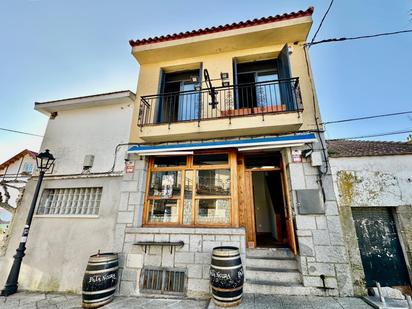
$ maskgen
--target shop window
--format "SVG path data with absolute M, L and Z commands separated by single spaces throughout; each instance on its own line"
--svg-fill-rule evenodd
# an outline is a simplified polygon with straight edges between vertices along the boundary
M 146 215 L 145 224 L 167 224 L 193 226 L 200 225 L 230 225 L 231 221 L 231 210 L 232 188 L 231 173 L 229 155 L 227 151 L 226 153 L 210 154 L 206 153 L 189 156 L 184 160 L 180 160 L 187 162 L 184 166 L 180 165 L 164 167 L 159 167 L 157 158 L 151 158 L 149 165 L 149 182 L 146 195 L 145 212 Z

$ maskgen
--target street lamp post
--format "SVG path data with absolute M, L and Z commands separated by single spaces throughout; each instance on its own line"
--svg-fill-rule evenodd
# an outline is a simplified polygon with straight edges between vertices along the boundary
M 52 154 L 50 154 L 48 149 L 46 149 L 45 152 L 39 153 L 36 157 L 37 168 L 39 169 L 39 175 L 38 180 L 33 198 L 26 221 L 20 242 L 19 246 L 16 251 L 14 258 L 13 264 L 11 268 L 4 288 L 1 293 L 2 296 L 8 296 L 13 294 L 17 292 L 18 280 L 21 265 L 23 257 L 25 256 L 26 244 L 34 212 L 40 189 L 42 181 L 44 177 L 45 173 L 53 164 L 55 160 Z

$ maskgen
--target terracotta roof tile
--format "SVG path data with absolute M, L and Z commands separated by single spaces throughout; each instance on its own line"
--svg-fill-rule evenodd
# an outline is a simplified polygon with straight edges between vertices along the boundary
M 375 156 L 398 155 L 412 154 L 412 144 L 404 142 L 373 141 L 345 140 L 327 140 L 328 148 L 328 152 L 330 157 L 352 157 Z
M 153 37 L 135 40 L 129 40 L 129 44 L 133 47 L 133 46 L 137 46 L 161 42 L 180 39 L 197 36 L 213 33 L 242 28 L 258 25 L 281 21 L 300 17 L 309 16 L 313 15 L 314 8 L 310 6 L 306 11 L 301 10 L 297 12 L 286 13 L 281 15 L 270 16 L 256 19 L 238 22 L 223 25 L 183 32 Z

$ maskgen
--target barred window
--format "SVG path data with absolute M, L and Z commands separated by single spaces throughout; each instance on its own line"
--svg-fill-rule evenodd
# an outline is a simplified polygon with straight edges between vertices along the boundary
M 41 200 L 37 212 L 38 215 L 98 215 L 102 192 L 102 187 L 88 187 L 86 188 L 70 188 L 50 189 L 46 189 L 43 191 Z

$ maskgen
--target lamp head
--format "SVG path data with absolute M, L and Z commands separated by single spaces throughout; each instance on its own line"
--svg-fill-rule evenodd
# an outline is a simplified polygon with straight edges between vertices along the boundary
M 48 170 L 53 164 L 55 160 L 54 156 L 50 153 L 48 149 L 47 149 L 43 152 L 38 154 L 36 157 L 37 168 L 42 172 L 44 172 Z

